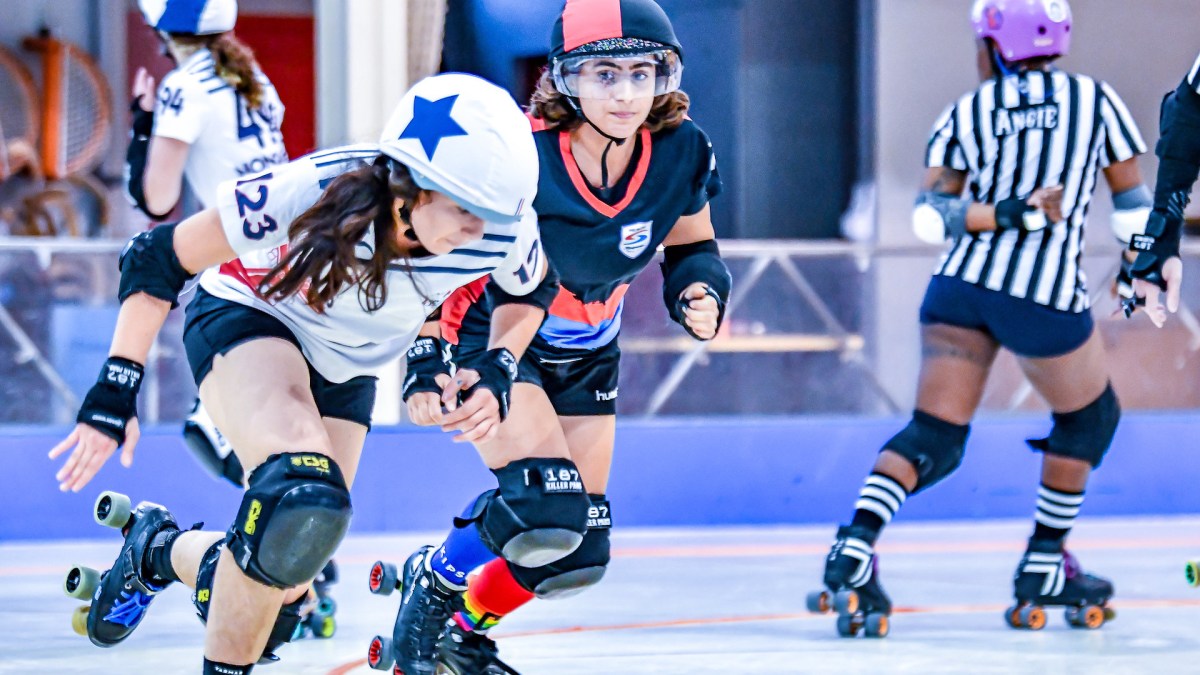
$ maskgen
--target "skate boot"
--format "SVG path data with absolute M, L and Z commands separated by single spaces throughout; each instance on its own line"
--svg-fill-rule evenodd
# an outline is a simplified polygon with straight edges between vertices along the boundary
M 1017 603 L 1005 611 L 1006 623 L 1016 629 L 1041 630 L 1046 624 L 1045 606 L 1065 606 L 1065 618 L 1072 628 L 1096 629 L 1115 617 L 1115 611 L 1106 604 L 1115 592 L 1111 582 L 1083 571 L 1075 558 L 1064 549 L 1061 542 L 1031 539 L 1014 576 L 1014 595 Z
M 405 675 L 430 675 L 435 674 L 438 642 L 454 609 L 453 602 L 464 589 L 451 587 L 429 569 L 427 561 L 433 550 L 433 546 L 425 546 L 410 555 L 399 574 L 394 565 L 378 562 L 372 567 L 369 587 L 373 593 L 387 595 L 393 590 L 402 590 L 402 598 L 391 640 L 377 635 L 370 643 L 368 654 L 368 665 L 377 670 L 386 670 L 394 665 L 393 672 Z
M 437 675 L 520 675 L 517 671 L 499 659 L 497 644 L 484 634 L 466 630 L 451 620 L 439 642 Z
M 844 637 L 856 637 L 861 630 L 866 637 L 884 637 L 888 634 L 892 604 L 879 582 L 877 557 L 866 539 L 868 532 L 862 528 L 842 525 L 837 532 L 837 538 L 827 557 L 824 578 L 826 589 L 809 593 L 806 599 L 807 610 L 817 613 L 837 612 L 837 633 Z
M 99 647 L 112 647 L 127 638 L 138 626 L 154 596 L 170 585 L 171 581 L 155 577 L 150 571 L 150 556 L 153 549 L 162 545 L 159 533 L 180 530 L 172 514 L 164 506 L 142 501 L 133 511 L 128 496 L 112 492 L 104 492 L 96 500 L 94 516 L 97 523 L 120 530 L 125 540 L 111 569 L 103 573 L 84 566 L 75 566 L 69 572 L 64 582 L 64 591 L 72 598 L 90 601 L 90 605 L 77 608 L 72 618 L 73 630 Z
M 334 616 L 338 605 L 330 594 L 330 587 L 338 581 L 338 569 L 335 561 L 331 559 L 313 581 L 312 589 L 301 610 L 302 617 L 291 640 L 309 638 L 327 639 L 333 637 L 336 631 L 336 621 Z

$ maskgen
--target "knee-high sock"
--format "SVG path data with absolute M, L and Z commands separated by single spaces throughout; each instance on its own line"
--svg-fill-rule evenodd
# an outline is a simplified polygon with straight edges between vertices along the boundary
M 514 611 L 534 598 L 534 594 L 520 585 L 511 573 L 507 561 L 497 558 L 484 565 L 479 575 L 472 579 L 464 596 L 464 610 L 455 613 L 454 619 L 462 629 L 484 633 L 498 623 L 500 619 Z
M 899 482 L 882 473 L 872 473 L 866 480 L 855 505 L 856 510 L 851 524 L 857 526 L 864 527 L 874 533 L 869 543 L 873 545 L 880 532 L 890 521 L 906 500 L 908 493 Z
M 483 543 L 476 523 L 470 523 L 465 527 L 454 526 L 443 543 L 430 558 L 430 568 L 450 587 L 460 590 L 467 586 L 467 575 L 475 569 L 498 557 Z M 474 507 L 474 499 L 464 513 L 463 518 L 469 517 Z

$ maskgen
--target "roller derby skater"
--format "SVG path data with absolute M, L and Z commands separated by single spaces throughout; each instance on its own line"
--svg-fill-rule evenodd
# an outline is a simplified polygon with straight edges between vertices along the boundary
M 535 206 L 547 254 L 562 284 L 527 355 L 517 365 L 514 413 L 501 425 L 496 440 L 475 446 L 497 481 L 495 488 L 471 500 L 442 544 L 420 558 L 414 590 L 406 589 L 391 640 L 397 665 L 406 675 L 443 671 L 509 672 L 486 634 L 501 618 L 534 598 L 562 598 L 599 584 L 610 561 L 610 517 L 606 489 L 614 450 L 620 352 L 618 343 L 624 296 L 628 286 L 664 246 L 663 298 L 671 317 L 696 340 L 712 340 L 719 329 L 732 281 L 716 242 L 709 203 L 722 190 L 715 157 L 706 134 L 686 115 L 690 101 L 681 89 L 683 49 L 664 10 L 652 0 L 569 0 L 551 33 L 550 68 L 541 76 L 528 111 L 542 162 Z M 419 424 L 436 424 L 441 413 L 436 391 L 447 366 L 438 359 L 440 337 L 453 346 L 454 363 L 469 363 L 486 347 L 489 306 L 512 301 L 493 282 L 463 287 L 444 306 L 438 330 L 428 333 L 428 348 L 408 356 L 410 387 L 404 392 L 410 418 Z M 468 583 L 467 574 L 481 567 L 479 575 Z
M 1115 615 L 1106 605 L 1114 592 L 1111 582 L 1083 572 L 1064 544 L 1080 510 L 1089 476 L 1110 448 L 1121 413 L 1108 379 L 1105 349 L 1093 322 L 1078 252 L 1096 178 L 1102 172 L 1113 194 L 1112 230 L 1125 243 L 1142 233 L 1153 202 L 1135 161 L 1146 148 L 1124 103 L 1108 84 L 1053 66 L 1069 49 L 1071 17 L 1068 1 L 976 0 L 972 12 L 981 85 L 949 106 L 935 124 L 926 155 L 927 173 L 913 212 L 913 231 L 926 242 L 948 242 L 927 289 L 920 311 L 922 358 L 915 410 L 908 425 L 885 444 L 860 492 L 851 522 L 840 528 L 825 565 L 824 588 L 809 594 L 807 607 L 816 612 L 836 611 L 838 635 L 884 637 L 890 632 L 891 602 L 880 583 L 881 562 L 874 548 L 881 532 L 910 497 L 936 484 L 958 468 L 990 369 L 1000 348 L 1012 351 L 1027 379 L 1051 408 L 1053 425 L 1047 438 L 1028 441 L 1043 457 L 1034 531 L 1014 578 L 1015 605 L 1004 614 L 1008 626 L 1041 629 L 1046 606 L 1064 606 L 1071 627 L 1096 628 Z M 1097 150 L 1077 158 L 1066 149 L 1091 145 Z

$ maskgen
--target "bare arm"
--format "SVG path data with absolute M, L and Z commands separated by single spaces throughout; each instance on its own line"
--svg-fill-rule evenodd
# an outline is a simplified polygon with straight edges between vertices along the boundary
M 682 245 L 715 238 L 715 232 L 711 219 L 710 207 L 706 204 L 702 210 L 693 215 L 680 217 L 675 224 L 663 242 L 664 246 Z
M 956 196 L 961 196 L 966 188 L 967 172 L 945 167 L 928 168 L 920 190 Z M 1063 216 L 1061 210 L 1062 190 L 1060 186 L 1036 189 L 1028 200 L 1029 205 L 1042 210 L 1051 222 L 1060 222 Z M 971 232 L 983 232 L 996 230 L 995 206 L 972 201 L 967 210 L 966 217 L 966 231 Z
M 1108 165 L 1103 171 L 1105 178 L 1113 194 L 1118 194 L 1139 186 L 1144 183 L 1136 157 Z
M 188 143 L 172 138 L 156 136 L 150 140 L 149 152 L 143 177 L 143 191 L 147 206 L 152 213 L 159 214 L 168 214 L 175 206 L 180 199 L 185 165 L 191 147 Z

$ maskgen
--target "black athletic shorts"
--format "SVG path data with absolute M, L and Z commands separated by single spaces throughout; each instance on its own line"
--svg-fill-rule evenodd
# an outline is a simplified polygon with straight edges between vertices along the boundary
M 278 338 L 286 340 L 300 348 L 299 341 L 286 325 L 273 316 L 251 307 L 216 297 L 197 286 L 195 297 L 186 308 L 183 341 L 197 387 L 212 369 L 213 361 L 217 355 L 224 355 L 242 343 L 259 338 Z M 376 392 L 376 377 L 359 376 L 342 383 L 330 382 L 309 365 L 310 388 L 321 416 L 346 420 L 370 427 Z
M 592 416 L 615 415 L 618 386 L 620 350 L 616 340 L 594 350 L 566 350 L 555 348 L 536 338 L 519 363 L 517 382 L 533 384 L 543 389 L 557 414 L 567 416 Z M 458 332 L 459 344 L 452 348 L 452 357 L 457 365 L 466 356 L 487 350 L 488 326 L 482 322 L 473 322 L 469 312 Z
M 1076 313 L 1061 310 L 966 282 L 960 279 L 936 274 L 930 282 L 920 310 L 920 323 L 925 324 L 945 324 L 978 330 L 994 337 L 999 344 L 1019 356 L 1034 358 L 1056 357 L 1072 352 L 1084 344 L 1091 335 L 1095 325 L 1089 309 Z

